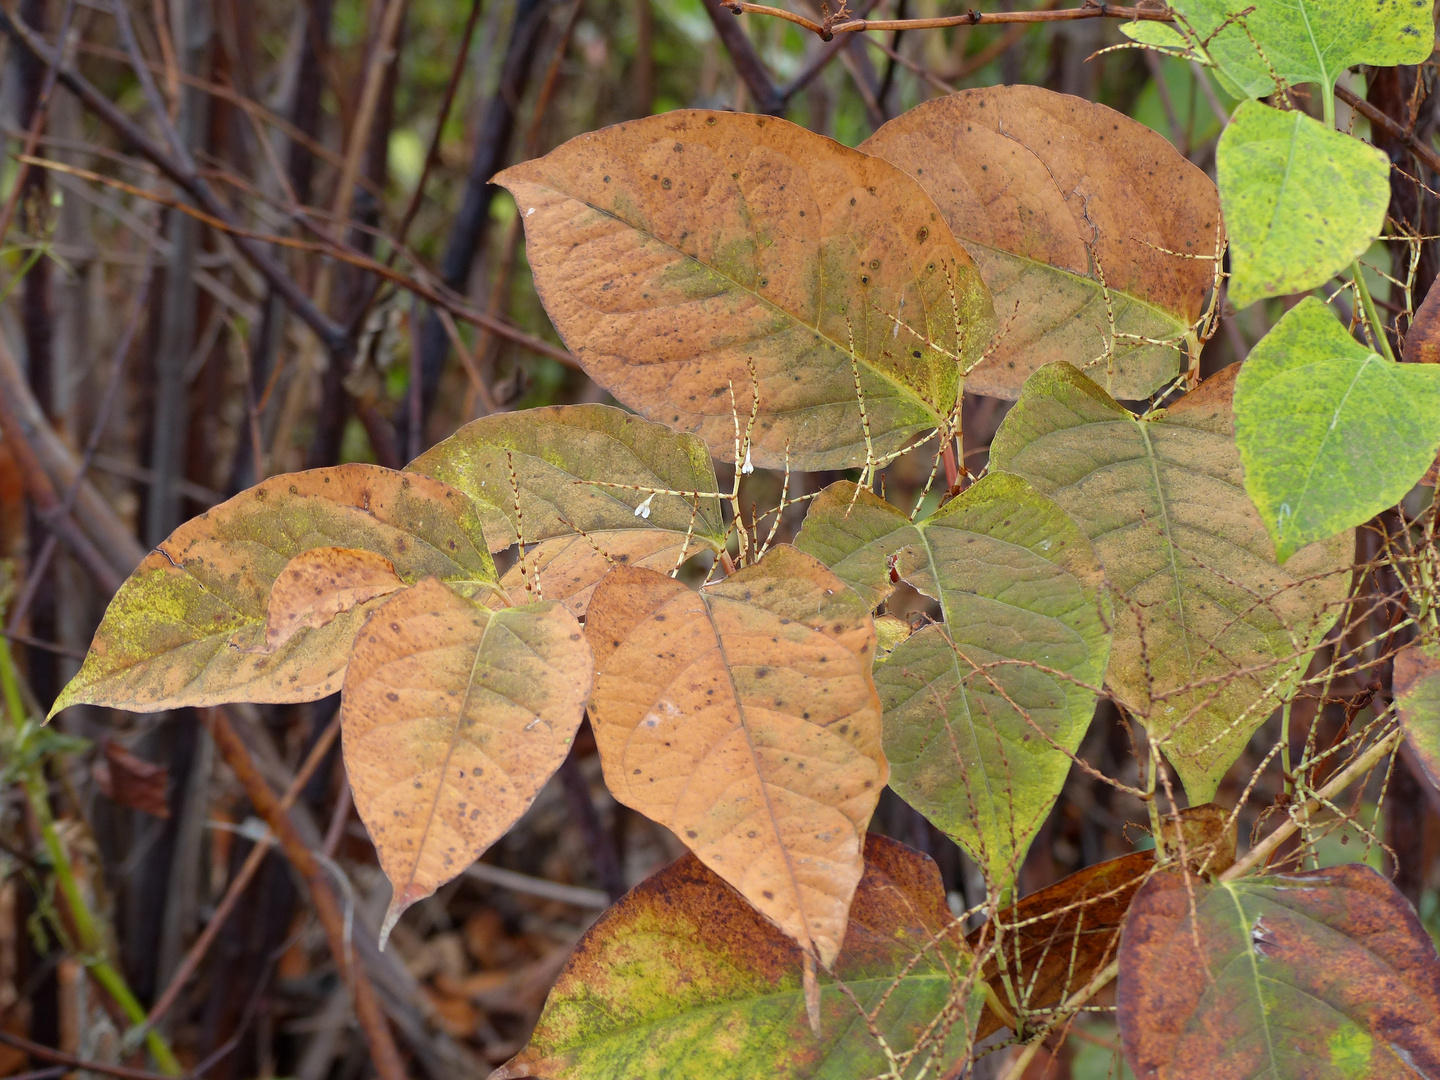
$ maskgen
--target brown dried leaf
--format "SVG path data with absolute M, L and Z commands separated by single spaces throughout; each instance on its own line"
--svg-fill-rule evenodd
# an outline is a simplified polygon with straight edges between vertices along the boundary
M 577 617 L 584 616 L 596 587 L 612 566 L 639 566 L 667 573 L 676 569 L 683 551 L 688 556 L 706 549 L 692 540 L 687 546 L 684 535 L 657 529 L 599 533 L 559 537 L 541 542 L 514 564 L 501 580 L 502 587 L 516 601 L 528 598 L 525 581 L 538 575 L 539 597 L 548 600 L 559 600 Z
M 1405 1078 L 1440 1075 L 1440 964 L 1434 945 L 1408 902 L 1384 877 L 1360 863 L 1333 868 L 1207 884 L 1174 871 L 1157 874 L 1135 897 L 1119 947 L 1118 1018 L 1126 1057 L 1137 1076 L 1171 1080 L 1233 1080 L 1262 1076 L 1282 1080 L 1325 1078 Z
M 391 561 L 383 556 L 363 549 L 324 547 L 304 552 L 289 561 L 272 586 L 268 607 L 265 642 L 261 652 L 274 653 L 303 627 L 318 628 L 326 625 L 338 615 L 368 601 L 405 587 Z
M 357 807 L 395 891 L 381 937 L 406 908 L 457 875 L 516 821 L 563 761 L 579 725 L 592 680 L 592 655 L 576 620 L 557 602 L 492 611 L 461 597 L 435 579 L 426 579 L 390 598 L 372 613 L 357 636 L 344 684 L 342 732 L 346 767 Z
M 168 798 L 169 784 L 168 768 L 137 756 L 117 741 L 107 739 L 102 742 L 103 757 L 92 766 L 92 776 L 104 796 L 113 802 L 161 819 L 168 819 L 171 815 Z
M 1408 362 L 1429 363 L 1440 363 L 1440 290 L 1432 286 L 1415 312 L 1403 342 L 1403 359 Z
M 809 556 L 782 544 L 757 564 L 697 592 L 665 575 L 641 568 L 616 568 L 602 581 L 591 602 L 585 630 L 595 651 L 597 678 L 590 709 L 607 782 L 616 798 L 671 829 L 711 868 L 828 969 L 843 939 L 850 900 L 862 871 L 862 839 L 889 772 L 880 745 L 880 703 L 870 673 L 876 638 L 868 608 L 839 578 Z
M 704 110 L 678 110 L 581 135 L 541 158 L 506 169 L 495 180 L 513 193 L 526 228 L 528 256 L 540 296 L 561 335 L 592 377 L 641 414 L 701 437 L 717 457 L 733 460 L 735 441 L 730 385 L 742 419 L 751 411 L 751 362 L 760 388 L 753 463 L 780 468 L 789 446 L 791 466 L 810 470 L 848 467 L 865 461 L 866 442 L 855 384 L 858 375 L 876 453 L 893 453 L 948 418 L 958 390 L 957 356 L 967 366 L 980 356 L 995 328 L 989 296 L 974 265 L 923 190 L 899 169 L 780 119 Z
M 1179 373 L 1186 356 L 1185 334 L 1201 313 L 1213 277 L 1221 210 L 1215 184 L 1155 131 L 1105 106 L 1034 86 L 1016 85 L 967 90 L 926 102 L 884 125 L 859 147 L 907 170 L 935 200 L 954 232 L 975 259 L 993 295 L 1001 332 L 992 352 L 966 379 L 967 391 L 1014 400 L 1029 374 L 1050 361 L 1068 360 L 1120 399 L 1143 399 Z M 1164 344 L 1115 338 L 1117 331 Z

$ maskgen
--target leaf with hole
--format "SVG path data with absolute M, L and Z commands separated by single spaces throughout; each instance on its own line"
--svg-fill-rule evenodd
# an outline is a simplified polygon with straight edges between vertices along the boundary
M 1121 937 L 1117 991 L 1118 1017 L 1126 1058 L 1137 1075 L 1169 1080 L 1269 1077 L 1282 1080 L 1440 1076 L 1440 966 L 1434 944 L 1405 898 L 1382 876 L 1364 865 L 1349 864 L 1333 868 L 1209 884 L 1172 870 L 1156 875 L 1136 896 Z
M 905 169 L 935 200 L 955 234 L 973 255 L 993 295 L 1000 331 L 987 356 L 966 377 L 968 392 L 1014 399 L 1031 372 L 1054 360 L 1071 361 L 1119 398 L 1141 399 L 1167 384 L 1187 365 L 1187 335 L 1200 317 L 1213 282 L 1222 229 L 1215 185 L 1159 134 L 1108 107 L 1037 87 L 1017 85 L 968 90 L 924 103 L 884 125 L 860 147 Z
M 1238 309 L 1270 296 L 1306 291 L 1324 284 L 1336 273 L 1346 270 L 1381 233 L 1390 196 L 1388 157 L 1380 150 L 1326 126 L 1297 110 L 1285 112 L 1248 100 L 1239 106 L 1218 143 L 1216 168 L 1222 208 L 1230 237 L 1231 276 L 1228 295 Z
M 968 1056 L 978 1000 L 967 954 L 955 935 L 938 869 L 930 859 L 893 840 L 871 834 L 865 842 L 865 864 L 833 978 L 820 975 L 820 1034 L 811 1031 L 802 990 L 802 952 L 693 855 L 688 855 L 638 885 L 591 927 L 562 970 L 528 1046 L 495 1075 L 497 1080 L 531 1077 L 568 1080 L 709 1080 L 717 1075 L 787 1080 L 883 1075 L 889 1065 L 858 1010 L 874 1012 L 873 1025 L 897 1059 L 911 1062 L 901 1076 L 943 1075 Z
M 1440 788 L 1440 648 L 1432 643 L 1414 642 L 1400 650 L 1394 657 L 1393 676 L 1394 699 L 1400 723 L 1407 740 L 1432 784 Z
M 1287 84 L 1318 83 L 1327 96 L 1344 70 L 1362 64 L 1382 67 L 1424 63 L 1431 55 L 1434 37 L 1431 0 L 1265 0 L 1256 4 L 1238 0 L 1175 0 L 1172 6 L 1204 45 L 1228 89 L 1239 91 L 1234 96 L 1267 97 L 1277 92 L 1276 76 Z
M 947 420 L 957 400 L 959 361 L 966 366 L 978 359 L 995 329 L 989 295 L 976 268 L 921 188 L 897 168 L 780 119 L 723 112 L 678 110 L 581 135 L 539 159 L 511 167 L 495 178 L 515 196 L 538 292 L 559 332 L 587 371 L 623 403 L 678 430 L 696 432 L 721 459 L 735 458 L 735 412 L 744 426 L 752 407 L 752 364 L 759 398 L 752 461 L 763 467 L 798 469 L 845 468 L 867 460 L 867 430 L 876 455 L 891 456 Z
M 1220 780 L 1254 732 L 1292 688 L 1348 593 L 1353 538 L 1347 533 L 1302 549 L 1280 568 L 1263 522 L 1246 494 L 1232 428 L 1231 399 L 1237 365 L 1213 376 L 1165 412 L 1138 419 L 1067 363 L 1047 366 L 1033 376 L 991 444 L 991 467 L 1021 475 L 1060 504 L 1091 540 L 1115 598 L 1114 640 L 1105 682 L 1121 704 L 1142 719 L 1176 767 L 1192 802 L 1211 799 Z
M 80 671 L 58 697 L 50 715 L 72 704 L 88 703 L 143 712 L 236 701 L 293 702 L 314 700 L 339 691 L 354 633 L 380 599 L 367 599 L 320 626 L 301 627 L 272 654 L 264 651 L 271 590 L 293 558 L 319 548 L 363 549 L 387 560 L 406 584 L 431 575 L 468 594 L 494 584 L 495 572 L 474 507 L 465 495 L 436 480 L 360 463 L 275 476 L 180 526 L 136 568 L 111 601 Z
M 880 743 L 880 705 L 870 673 L 877 638 L 868 608 L 835 574 L 791 546 L 777 546 L 757 563 L 697 592 L 664 574 L 639 568 L 617 567 L 600 582 L 587 615 L 586 632 L 594 649 L 597 675 L 589 710 L 607 784 L 617 799 L 670 829 L 709 867 L 828 969 L 841 945 L 850 899 L 862 872 L 862 838 L 888 774 Z
M 426 579 L 392 597 L 370 615 L 357 637 L 344 684 L 342 730 L 344 758 L 357 810 L 367 827 L 394 891 L 381 939 L 405 909 L 457 875 L 514 824 L 564 760 L 578 728 L 592 683 L 592 655 L 578 622 L 561 604 L 550 602 L 492 611 L 460 596 L 434 579 Z
M 668 572 L 690 555 L 723 549 L 726 529 L 720 512 L 714 468 L 703 442 L 617 408 L 586 403 L 489 416 L 472 422 L 413 461 L 407 470 L 434 477 L 466 493 L 476 502 L 492 552 L 513 546 L 521 536 L 527 545 L 538 545 L 501 582 L 515 600 L 525 596 L 525 578 L 538 576 L 541 596 L 562 601 L 580 616 L 594 587 L 612 564 L 642 565 Z M 654 490 L 694 493 L 692 497 L 658 493 Z
M 1440 366 L 1393 363 L 1357 343 L 1319 298 L 1308 297 L 1284 315 L 1251 352 L 1237 377 L 1234 398 L 1235 433 L 1247 490 L 1275 542 L 1277 555 L 1282 562 L 1302 545 L 1327 538 L 1366 521 L 1397 502 L 1420 480 L 1440 449 Z M 1385 454 L 1373 453 L 1382 444 Z

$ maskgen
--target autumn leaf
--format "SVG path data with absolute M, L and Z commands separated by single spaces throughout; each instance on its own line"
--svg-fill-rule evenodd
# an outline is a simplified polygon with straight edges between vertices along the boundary
M 403 582 L 433 576 L 466 593 L 494 583 L 495 571 L 470 499 L 443 483 L 362 463 L 275 476 L 182 525 L 140 564 L 112 599 L 81 669 L 56 700 L 51 715 L 73 704 L 87 703 L 145 712 L 234 701 L 289 702 L 315 700 L 339 690 L 354 633 L 378 599 L 360 603 L 318 627 L 301 627 L 274 653 L 263 652 L 272 587 L 293 558 L 317 548 L 362 549 L 387 559 Z
M 592 654 L 576 619 L 555 601 L 493 611 L 457 595 L 435 579 L 426 579 L 397 594 L 373 611 L 357 637 L 343 688 L 342 731 L 345 765 L 358 810 L 395 892 L 382 929 L 382 941 L 406 908 L 459 874 L 517 821 L 565 758 L 583 714 L 592 679 Z
M 1194 343 L 1185 338 L 1202 314 L 1222 236 L 1216 185 L 1157 132 L 1106 106 L 1034 86 L 1014 85 L 972 89 L 928 101 L 885 124 L 859 147 L 904 169 L 934 198 L 956 236 L 975 259 L 992 294 L 1001 331 L 989 354 L 966 376 L 969 392 L 1014 399 L 1030 374 L 1050 361 L 1070 361 L 1118 398 L 1143 399 L 1178 375 Z
M 492 552 L 506 549 L 521 540 L 536 547 L 514 566 L 501 583 L 512 598 L 528 597 L 527 580 L 546 599 L 562 599 L 575 614 L 582 616 L 593 588 L 611 565 L 641 565 L 668 572 L 696 553 L 723 549 L 727 532 L 720 512 L 714 466 L 702 441 L 611 406 L 584 403 L 496 415 L 475 420 L 413 461 L 407 469 L 437 478 L 466 493 L 476 502 Z
M 828 969 L 841 946 L 850 899 L 862 872 L 862 838 L 888 774 L 880 743 L 880 706 L 870 672 L 876 637 L 868 609 L 837 577 L 802 552 L 782 544 L 757 563 L 697 592 L 666 575 L 639 568 L 617 567 L 600 582 L 587 615 L 586 632 L 594 649 L 597 677 L 589 710 L 608 786 L 617 799 L 671 829 L 709 867 Z
M 754 465 L 779 468 L 787 461 L 796 469 L 844 468 L 866 462 L 867 428 L 876 455 L 892 455 L 947 420 L 956 402 L 959 369 L 978 359 L 995 329 L 989 295 L 975 267 L 921 187 L 892 165 L 776 118 L 702 110 L 678 110 L 581 135 L 541 158 L 511 167 L 495 178 L 514 195 L 526 229 L 528 258 L 540 296 L 557 329 L 590 375 L 623 403 L 651 418 L 699 435 L 718 458 L 735 459 L 735 415 L 748 420 L 752 402 L 752 364 L 759 401 L 753 449 Z
M 1117 991 L 1118 1017 L 1125 1055 L 1136 1075 L 1178 1080 L 1265 1076 L 1283 1080 L 1310 1080 L 1317 1077 L 1407 1077 L 1440 1075 L 1440 964 L 1434 945 L 1408 902 L 1384 877 L 1360 863 L 1331 868 L 1209 884 L 1174 871 L 1158 874 L 1137 894 L 1121 937 Z
M 821 1032 L 812 1035 L 802 991 L 802 952 L 693 855 L 688 855 L 638 885 L 600 918 L 581 940 L 559 977 L 527 1048 L 495 1074 L 495 1080 L 535 1077 L 558 1080 L 709 1080 L 718 1075 L 788 1080 L 885 1075 L 887 1060 L 857 1009 L 866 1009 L 891 1052 L 911 1064 L 902 1076 L 942 1075 L 969 1056 L 978 994 L 967 956 L 956 938 L 938 870 L 931 860 L 895 841 L 872 834 L 866 839 L 864 868 L 833 977 L 819 975 Z
M 1432 784 L 1440 785 L 1440 650 L 1434 643 L 1414 642 L 1395 653 L 1393 664 L 1393 688 L 1396 711 L 1406 739 Z
M 269 597 L 263 653 L 274 653 L 304 627 L 318 628 L 326 625 L 338 615 L 363 603 L 405 587 L 390 560 L 381 555 L 362 549 L 323 547 L 304 552 L 289 561 L 275 580 Z
M 1115 634 L 1105 684 L 1163 745 L 1193 801 L 1207 800 L 1254 732 L 1296 683 L 1312 651 L 1335 620 L 1348 590 L 1353 537 L 1349 532 L 1301 549 L 1282 568 L 1276 565 L 1271 537 L 1245 492 L 1233 431 L 1231 397 L 1237 365 L 1216 374 L 1165 412 L 1138 419 L 1069 364 L 1057 363 L 1038 370 L 1003 423 L 991 447 L 991 467 L 1023 476 L 1062 507 L 1091 539 L 1115 598 Z

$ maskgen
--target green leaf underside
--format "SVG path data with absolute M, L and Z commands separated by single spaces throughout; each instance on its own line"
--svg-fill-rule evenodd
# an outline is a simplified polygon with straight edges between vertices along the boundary
M 856 365 L 876 453 L 895 453 L 941 423 L 953 407 L 958 389 L 957 355 L 967 365 L 979 357 L 994 330 L 994 315 L 980 274 L 920 189 L 898 169 L 781 120 L 682 109 L 581 136 L 541 159 L 513 167 L 496 178 L 515 195 L 527 232 L 528 251 L 538 290 L 557 328 L 588 371 L 626 404 L 679 430 L 695 431 L 721 459 L 735 455 L 731 385 L 742 418 L 750 412 L 752 361 L 761 398 L 752 459 L 760 466 L 791 466 L 810 470 L 852 466 L 864 462 L 865 441 L 856 393 Z M 888 314 L 898 314 L 921 335 L 896 329 Z
M 1130 23 L 1124 23 L 1119 26 L 1121 33 L 1134 42 L 1159 50 L 1178 53 L 1191 53 L 1191 43 L 1172 25 L 1152 20 L 1138 20 Z
M 1358 525 L 1400 500 L 1423 475 L 1440 449 L 1440 366 L 1388 362 L 1354 340 L 1321 300 L 1309 296 L 1282 318 L 1252 351 L 1237 377 L 1234 408 L 1236 436 L 1247 490 L 1276 543 L 1277 557 L 1283 561 L 1301 546 Z
M 1217 146 L 1217 174 L 1222 208 L 1230 236 L 1232 269 L 1228 293 L 1238 309 L 1266 297 L 1304 291 L 1320 286 L 1359 257 L 1381 231 L 1389 198 L 1389 161 L 1381 151 L 1320 123 L 1299 110 L 1284 112 L 1247 100 L 1238 107 Z
M 1440 645 L 1416 642 L 1406 647 L 1395 656 L 1393 680 L 1396 706 L 1401 726 L 1412 749 L 1432 783 L 1440 787 Z
M 1341 73 L 1358 64 L 1381 66 L 1424 63 L 1431 54 L 1434 36 L 1430 0 L 1264 0 L 1256 5 L 1236 0 L 1178 0 L 1172 5 L 1203 42 L 1224 81 L 1240 92 L 1234 96 L 1263 97 L 1276 93 L 1275 75 L 1289 84 L 1320 83 L 1328 94 Z M 1253 8 L 1242 20 L 1219 29 L 1229 15 Z
M 657 530 L 692 535 L 693 550 L 723 547 L 725 530 L 717 498 L 693 499 L 657 493 L 648 505 L 649 517 L 634 512 L 651 494 L 641 488 L 713 493 L 718 489 L 711 457 L 701 441 L 608 405 L 585 404 L 549 407 L 487 417 L 471 422 L 412 462 L 406 470 L 432 476 L 464 492 L 476 502 L 492 552 L 514 545 L 522 528 L 526 544 L 582 532 L 589 533 Z M 589 480 L 635 488 L 599 486 Z
M 1279 1080 L 1382 1080 L 1440 1075 L 1440 959 L 1413 909 L 1385 878 L 1364 865 L 1350 864 L 1330 869 L 1246 879 L 1213 885 L 1169 871 L 1153 878 L 1135 897 L 1119 950 L 1118 1017 L 1127 1060 L 1138 1076 L 1181 1077 L 1199 1076 L 1272 1077 Z
M 875 675 L 884 708 L 884 738 L 893 789 L 983 863 L 997 881 L 1009 881 L 1058 794 L 1091 716 L 1104 670 L 1109 648 L 1101 573 L 1089 543 L 1058 506 L 1015 476 L 992 473 L 917 526 L 879 498 L 844 481 L 833 485 L 814 501 L 796 545 L 823 560 L 834 557 L 836 574 L 867 596 L 888 592 L 890 559 L 901 578 L 941 603 L 946 627 L 927 627 L 898 645 Z
M 432 576 L 468 593 L 496 577 L 474 506 L 464 495 L 430 478 L 400 474 L 373 465 L 353 464 L 273 477 L 182 525 L 138 566 L 112 599 L 81 669 L 56 700 L 52 713 L 81 702 L 146 712 L 235 701 L 290 702 L 314 700 L 339 691 L 354 633 L 381 597 L 341 613 L 321 628 L 302 628 L 273 654 L 263 654 L 269 589 L 291 558 L 319 547 L 359 548 L 386 556 L 404 582 Z
M 1115 596 L 1115 636 L 1105 681 L 1119 701 L 1144 721 L 1179 773 L 1192 803 L 1209 801 L 1226 770 L 1303 669 L 1308 655 L 1334 621 L 1349 585 L 1350 534 L 1301 549 L 1282 570 L 1274 561 L 1274 546 L 1244 488 L 1231 426 L 1233 367 L 1214 376 L 1167 413 L 1140 421 L 1068 364 L 1054 364 L 1035 373 L 991 446 L 991 467 L 1018 474 L 1059 503 L 1090 539 Z
M 718 1075 L 745 1080 L 843 1080 L 882 1072 L 886 1061 L 853 1004 L 826 973 L 819 973 L 821 1036 L 810 1031 L 802 987 L 802 953 L 690 854 L 640 884 L 590 928 L 561 973 L 528 1048 L 496 1074 L 497 1079 L 530 1076 L 561 1080 L 711 1080 Z M 923 1030 L 943 1012 L 956 990 L 969 989 L 969 1015 L 955 1015 L 927 1075 L 939 1075 L 967 1055 L 967 1037 L 978 1014 L 979 994 L 965 983 L 968 966 L 954 939 L 944 936 L 950 919 L 938 873 L 931 860 L 894 841 L 873 835 L 866 840 L 866 869 L 854 898 L 847 935 L 834 972 L 869 1010 L 891 991 L 875 1022 L 895 1053 L 910 1051 Z M 927 1055 L 923 1051 L 904 1076 L 918 1076 Z

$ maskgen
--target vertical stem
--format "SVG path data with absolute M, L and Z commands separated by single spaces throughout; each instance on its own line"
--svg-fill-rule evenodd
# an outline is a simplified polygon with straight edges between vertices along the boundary
M 1335 96 L 1333 88 L 1326 86 L 1322 98 L 1324 113 L 1324 122 L 1327 127 L 1335 127 L 1335 106 L 1334 102 Z
M 1392 362 L 1396 359 L 1390 346 L 1384 323 L 1379 319 L 1374 303 L 1364 279 L 1360 263 L 1358 259 L 1352 264 L 1352 278 L 1378 351 L 1388 360 Z

